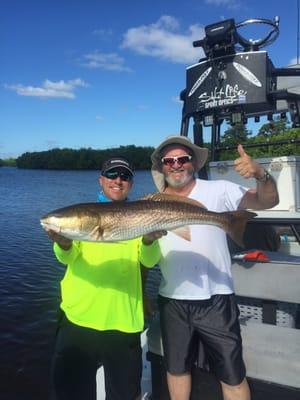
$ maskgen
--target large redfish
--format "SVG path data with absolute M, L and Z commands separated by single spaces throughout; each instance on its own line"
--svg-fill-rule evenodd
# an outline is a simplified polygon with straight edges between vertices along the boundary
M 139 237 L 152 232 L 162 230 L 173 231 L 189 241 L 189 232 L 188 225 L 214 225 L 222 229 L 239 245 L 243 247 L 243 235 L 247 221 L 253 218 L 257 214 L 243 210 L 224 212 L 215 212 L 209 211 L 197 201 L 183 197 L 156 193 L 136 201 L 103 203 L 87 203 L 77 204 L 54 210 L 41 218 L 41 225 L 47 230 L 52 230 L 67 238 L 74 240 L 100 242 L 106 242 L 123 241 Z

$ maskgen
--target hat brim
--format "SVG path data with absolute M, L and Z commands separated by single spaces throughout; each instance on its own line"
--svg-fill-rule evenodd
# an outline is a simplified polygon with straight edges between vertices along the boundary
M 151 170 L 153 179 L 157 188 L 161 193 L 165 188 L 165 181 L 164 176 L 162 172 L 162 165 L 161 161 L 163 149 L 167 146 L 177 144 L 185 147 L 191 151 L 193 156 L 193 163 L 196 173 L 205 165 L 208 157 L 208 149 L 200 147 L 191 142 L 187 137 L 183 136 L 170 136 L 158 146 L 151 156 L 152 164 Z

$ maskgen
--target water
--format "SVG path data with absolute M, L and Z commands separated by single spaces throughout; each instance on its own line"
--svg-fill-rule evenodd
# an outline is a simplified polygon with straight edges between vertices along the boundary
M 20 170 L 15 168 L 1 167 L 0 172 L 0 300 L 1 307 L 0 320 L 0 400 L 47 400 L 49 391 L 49 375 L 50 361 L 53 350 L 56 327 L 56 319 L 60 296 L 59 283 L 64 273 L 64 267 L 55 260 L 52 250 L 52 245 L 39 223 L 39 218 L 48 211 L 74 203 L 90 201 L 95 201 L 98 188 L 98 171 L 59 171 L 37 170 Z M 150 171 L 139 171 L 136 175 L 134 186 L 131 195 L 131 199 L 137 198 L 145 194 L 155 191 Z

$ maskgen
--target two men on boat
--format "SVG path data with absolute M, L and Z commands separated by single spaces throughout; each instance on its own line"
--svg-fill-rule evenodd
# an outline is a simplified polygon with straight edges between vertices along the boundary
M 159 262 L 163 278 L 161 282 L 158 301 L 159 305 L 163 346 L 169 391 L 172 400 L 189 400 L 191 391 L 191 368 L 196 363 L 201 366 L 208 360 L 210 369 L 220 381 L 224 400 L 251 400 L 242 353 L 242 343 L 231 271 L 231 261 L 225 232 L 216 226 L 196 225 L 191 227 L 191 241 L 187 241 L 169 232 L 157 232 L 125 242 L 113 243 L 71 241 L 52 231 L 48 233 L 54 244 L 54 251 L 58 260 L 67 266 L 66 273 L 61 283 L 62 296 L 61 311 L 53 367 L 53 384 L 56 400 L 96 399 L 96 372 L 100 365 L 104 365 L 106 400 L 138 400 L 141 395 L 140 385 L 142 369 L 140 334 L 143 328 L 142 289 L 140 265 L 151 267 Z M 274 207 L 278 202 L 278 194 L 274 180 L 262 167 L 248 156 L 242 146 L 238 146 L 239 158 L 235 161 L 236 169 L 244 178 L 255 177 L 258 187 L 251 189 L 226 181 L 206 181 L 194 177 L 207 161 L 207 149 L 198 147 L 185 137 L 173 136 L 163 141 L 152 154 L 152 172 L 154 183 L 160 192 L 189 198 L 199 201 L 210 211 L 219 212 L 250 208 L 256 210 Z M 133 169 L 126 159 L 120 157 L 107 161 L 103 166 L 100 179 L 102 190 L 98 201 L 125 201 L 133 183 Z

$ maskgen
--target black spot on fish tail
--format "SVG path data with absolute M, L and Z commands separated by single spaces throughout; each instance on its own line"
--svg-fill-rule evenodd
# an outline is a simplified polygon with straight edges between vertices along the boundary
M 252 219 L 257 215 L 256 213 L 244 210 L 239 210 L 235 211 L 227 212 L 222 213 L 227 216 L 228 222 L 228 226 L 226 227 L 226 231 L 232 240 L 238 244 L 240 246 L 244 248 L 245 246 L 244 245 L 243 238 L 247 222 Z

